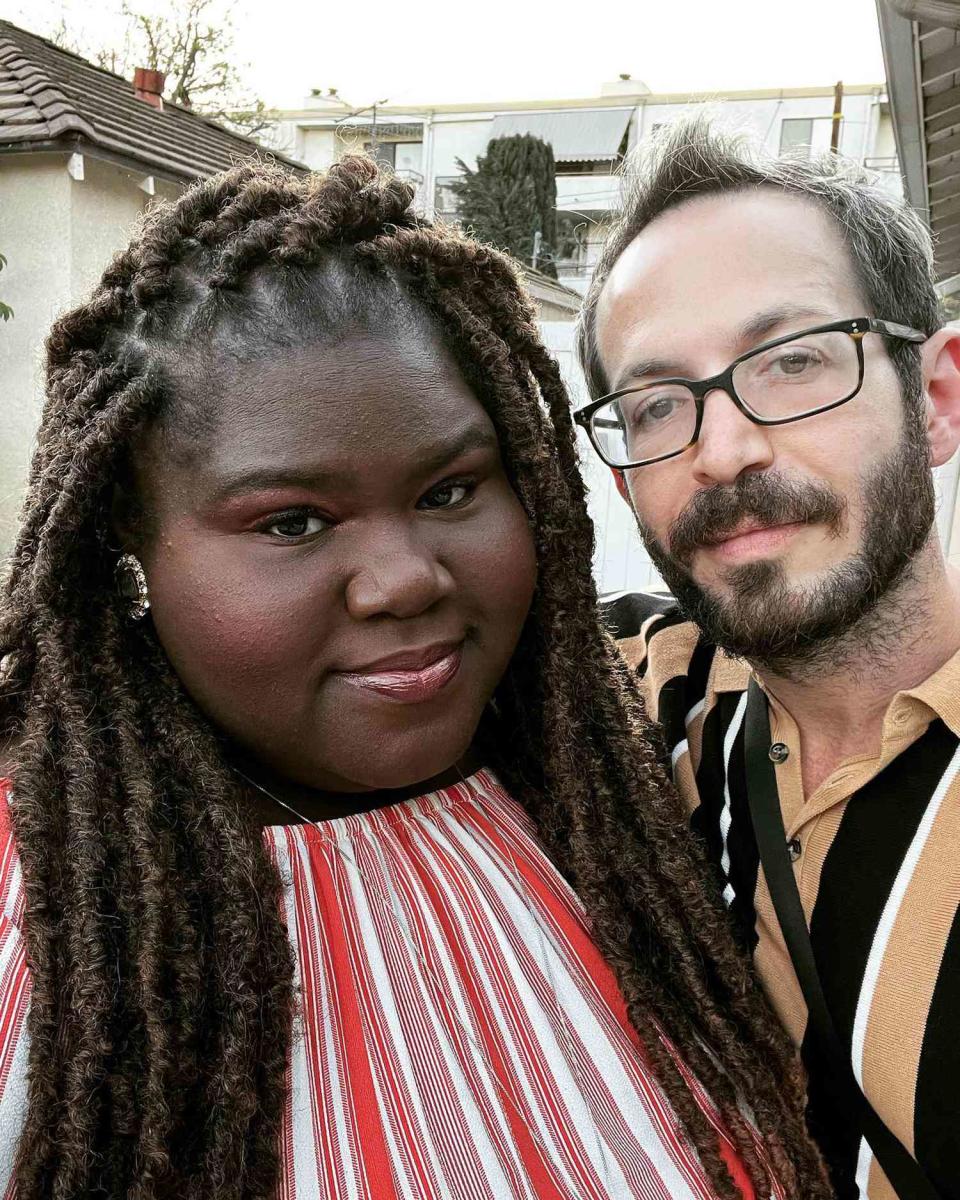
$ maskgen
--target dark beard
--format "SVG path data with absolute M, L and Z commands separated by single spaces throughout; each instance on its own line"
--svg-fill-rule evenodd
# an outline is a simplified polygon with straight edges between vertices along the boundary
M 699 588 L 686 567 L 696 549 L 751 518 L 767 525 L 795 522 L 821 522 L 836 536 L 844 526 L 847 505 L 843 497 L 822 483 L 788 478 L 770 471 L 742 475 L 732 487 L 713 487 L 697 494 L 669 531 L 669 552 L 640 525 L 647 550 L 682 609 L 703 631 L 708 639 L 734 656 L 743 657 L 777 675 L 794 676 L 840 665 L 866 644 L 876 654 L 895 632 L 888 612 L 880 620 L 879 601 L 892 597 L 910 575 L 911 564 L 929 537 L 935 515 L 935 497 L 926 437 L 918 416 L 911 412 L 900 445 L 863 480 L 864 530 L 860 551 L 833 568 L 809 590 L 791 589 L 780 562 L 767 560 L 732 568 L 723 576 L 731 594 L 725 598 Z

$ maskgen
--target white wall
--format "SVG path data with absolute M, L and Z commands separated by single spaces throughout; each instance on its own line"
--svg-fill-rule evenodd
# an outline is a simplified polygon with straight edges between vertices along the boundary
M 588 490 L 588 510 L 595 527 L 594 573 L 601 594 L 629 590 L 647 590 L 663 585 L 641 542 L 633 515 L 615 487 L 612 474 L 597 456 L 584 433 L 578 430 L 582 471 Z M 589 401 L 586 385 L 576 357 L 574 339 L 574 323 L 568 322 L 540 322 L 540 331 L 545 343 L 558 362 L 574 408 Z
M 12 546 L 43 399 L 43 344 L 50 327 L 58 314 L 86 297 L 114 253 L 127 242 L 135 220 L 150 200 L 137 185 L 145 176 L 84 157 L 84 180 L 73 179 L 67 172 L 67 155 L 34 153 L 0 156 L 0 249 L 9 264 L 0 274 L 0 297 L 14 308 L 14 318 L 0 326 L 0 561 Z M 177 189 L 158 180 L 157 195 L 174 195 Z

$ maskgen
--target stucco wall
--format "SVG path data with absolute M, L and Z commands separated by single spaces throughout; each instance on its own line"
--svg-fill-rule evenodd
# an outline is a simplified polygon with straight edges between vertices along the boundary
M 315 170 L 326 171 L 342 153 L 343 146 L 338 144 L 335 131 L 331 129 L 299 128 L 295 154 L 298 159 Z
M 0 558 L 5 557 L 12 544 L 42 402 L 42 363 L 44 338 L 57 315 L 86 296 L 115 252 L 127 242 L 135 219 L 151 199 L 137 186 L 144 176 L 85 156 L 83 181 L 68 175 L 66 155 L 34 154 L 0 156 L 0 249 L 9 263 L 0 275 L 0 296 L 14 308 L 14 318 L 0 327 Z M 157 197 L 175 195 L 176 187 L 157 180 Z

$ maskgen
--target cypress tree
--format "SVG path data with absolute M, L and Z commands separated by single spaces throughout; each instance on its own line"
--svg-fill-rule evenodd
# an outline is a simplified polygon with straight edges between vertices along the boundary
M 553 256 L 556 240 L 556 187 L 554 154 L 551 145 L 532 135 L 525 134 L 496 138 L 489 142 L 486 155 L 478 156 L 476 170 L 457 160 L 464 177 L 452 185 L 461 219 L 474 236 L 512 254 L 527 265 L 532 263 L 536 232 L 541 233 L 541 247 L 537 264 L 539 270 L 556 277 Z

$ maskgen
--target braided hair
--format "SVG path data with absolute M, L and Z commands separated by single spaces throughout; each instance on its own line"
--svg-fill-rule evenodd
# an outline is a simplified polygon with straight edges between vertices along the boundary
M 238 166 L 149 211 L 133 243 L 112 261 L 90 301 L 59 319 L 48 340 L 48 391 L 20 534 L 1 606 L 0 732 L 15 740 L 13 817 L 26 894 L 25 938 L 32 975 L 28 1108 L 16 1165 L 20 1200 L 88 1196 L 245 1200 L 274 1194 L 294 1005 L 292 960 L 281 912 L 281 885 L 226 762 L 222 738 L 186 695 L 147 622 L 129 623 L 112 579 L 117 556 L 106 533 L 114 484 L 128 469 L 140 432 L 184 415 L 170 379 L 177 358 L 243 322 L 251 332 L 285 294 L 291 321 L 305 282 L 335 262 L 361 307 L 397 286 L 433 322 L 495 424 L 507 473 L 530 519 L 539 565 L 538 589 L 517 650 L 481 728 L 488 760 L 533 818 L 548 853 L 585 903 L 596 941 L 614 970 L 646 1054 L 721 1198 L 739 1196 L 695 1091 L 707 1088 L 760 1196 L 777 1180 L 790 1196 L 827 1197 L 826 1179 L 803 1122 L 803 1087 L 792 1048 L 762 999 L 666 779 L 635 684 L 599 619 L 590 563 L 593 542 L 567 397 L 557 367 L 537 337 L 533 310 L 504 255 L 413 214 L 411 188 L 362 157 L 347 157 L 324 174 L 301 179 L 261 163 Z M 743 1116 L 739 1099 L 749 1100 L 760 1143 Z

